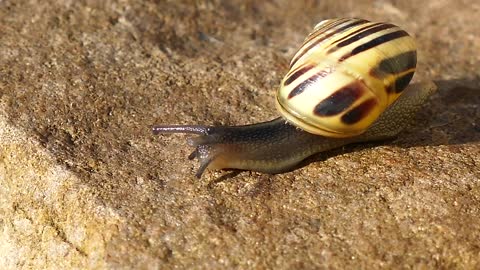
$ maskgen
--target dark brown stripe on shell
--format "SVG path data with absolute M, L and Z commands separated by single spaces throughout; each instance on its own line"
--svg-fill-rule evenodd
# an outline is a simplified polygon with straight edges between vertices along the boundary
M 313 75 L 307 79 L 303 81 L 298 85 L 289 93 L 288 98 L 289 99 L 290 99 L 300 94 L 309 86 L 317 81 L 317 80 L 327 76 L 328 74 L 332 73 L 334 69 L 331 69 L 327 70 L 322 70 Z
M 332 20 L 323 24 L 323 25 L 319 27 L 309 34 L 307 40 L 304 42 L 306 42 L 315 36 L 317 36 L 323 32 L 327 29 L 337 25 L 346 21 L 346 19 L 335 19 L 337 20 Z
M 288 85 L 298 78 L 302 75 L 304 74 L 314 67 L 315 66 L 310 65 L 309 66 L 305 66 L 299 69 L 294 72 L 284 81 L 284 85 L 286 86 Z
M 384 23 L 375 23 L 368 25 L 354 31 L 348 35 L 341 38 L 337 40 L 333 43 L 331 44 L 334 45 L 340 43 L 354 35 L 355 35 L 366 30 L 377 26 L 382 24 Z
M 401 37 L 408 36 L 408 33 L 402 30 L 397 31 L 389 33 L 371 40 L 370 41 L 358 46 L 355 48 L 349 53 L 343 56 L 339 59 L 339 61 L 343 61 L 349 58 L 350 57 L 362 52 L 370 49 L 382 44 Z
M 338 90 L 334 93 L 320 102 L 319 104 L 315 106 L 314 111 L 313 111 L 315 115 L 323 117 L 328 116 L 333 116 L 338 114 L 344 111 L 350 107 L 364 92 L 364 88 L 360 83 L 356 82 L 346 86 Z
M 330 53 L 338 49 L 338 48 L 344 47 L 349 45 L 359 40 L 377 32 L 391 28 L 395 27 L 395 25 L 389 24 L 382 24 L 375 27 L 371 28 L 352 36 L 348 39 L 344 40 L 336 45 L 337 48 L 333 47 L 335 48 L 330 49 L 328 53 Z
M 291 63 L 290 66 L 291 67 L 304 55 L 314 47 L 318 45 L 318 44 L 334 35 L 345 31 L 350 28 L 360 24 L 366 23 L 369 21 L 363 20 L 358 20 L 339 28 L 332 32 L 324 36 L 319 38 L 309 45 L 308 47 L 304 48 L 303 49 L 303 45 L 301 49 L 301 54 L 294 58 Z M 317 33 L 316 35 L 309 38 L 304 44 L 304 45 L 310 41 L 310 40 L 315 39 L 318 35 Z M 323 29 L 322 33 L 323 33 L 327 30 Z M 321 32 L 317 30 L 316 32 Z
M 346 124 L 351 125 L 352 125 L 362 120 L 373 108 L 373 107 L 377 105 L 377 103 L 376 99 L 372 98 L 362 102 L 362 103 L 346 113 L 341 117 L 341 121 Z
M 298 95 L 302 93 L 308 86 L 316 81 L 316 76 L 313 76 L 306 80 L 305 80 L 298 85 L 289 93 L 288 98 L 289 99 L 293 98 L 293 97 Z
M 399 93 L 403 91 L 408 85 L 413 77 L 414 73 L 413 71 L 403 75 L 396 79 L 393 85 L 394 85 L 394 89 L 390 89 L 392 88 L 390 87 L 387 88 L 387 92 L 392 92 Z
M 416 67 L 417 57 L 416 51 L 408 51 L 398 55 L 382 60 L 379 65 L 370 72 L 370 74 L 378 78 L 382 77 L 385 74 L 398 74 L 414 68 Z
M 313 39 L 324 33 L 328 30 L 336 27 L 343 23 L 345 23 L 349 20 L 344 18 L 342 19 L 338 19 L 328 23 L 325 25 L 315 30 L 308 38 L 304 43 L 304 44 Z

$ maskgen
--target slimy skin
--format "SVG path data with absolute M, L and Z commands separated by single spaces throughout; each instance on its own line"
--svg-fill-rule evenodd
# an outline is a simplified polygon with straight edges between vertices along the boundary
M 255 171 L 274 174 L 291 170 L 300 162 L 310 156 L 318 153 L 336 148 L 352 143 L 375 141 L 389 139 L 398 135 L 409 123 L 431 94 L 435 92 L 437 88 L 433 82 L 426 82 L 411 85 L 406 88 L 401 96 L 362 134 L 347 138 L 333 138 L 312 134 L 295 127 L 282 118 L 278 118 L 271 121 L 256 124 L 241 126 L 168 125 L 161 125 L 153 127 L 153 134 L 180 133 L 196 134 L 200 136 L 189 139 L 189 144 L 196 148 L 189 156 L 189 159 L 199 158 L 200 166 L 195 176 L 199 179 L 206 169 L 238 169 Z

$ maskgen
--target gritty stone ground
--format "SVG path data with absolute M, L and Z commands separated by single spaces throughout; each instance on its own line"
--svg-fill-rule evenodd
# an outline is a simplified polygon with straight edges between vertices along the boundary
M 383 268 L 480 269 L 480 88 L 480 4 L 468 0 L 406 1 L 239 1 L 49 1 L 0 1 L 0 264 L 2 269 L 34 268 L 289 269 L 368 269 Z M 395 140 L 383 143 L 350 146 L 309 159 L 300 169 L 285 174 L 269 175 L 252 172 L 207 171 L 201 181 L 193 177 L 197 164 L 185 158 L 191 150 L 184 136 L 152 136 L 150 125 L 161 123 L 245 124 L 271 119 L 277 116 L 273 101 L 274 94 L 294 52 L 315 23 L 325 18 L 352 16 L 397 23 L 416 37 L 419 47 L 419 64 L 415 80 L 433 79 L 440 88 L 412 125 Z

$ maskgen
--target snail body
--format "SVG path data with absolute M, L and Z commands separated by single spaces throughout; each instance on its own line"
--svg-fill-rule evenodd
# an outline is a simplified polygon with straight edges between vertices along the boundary
M 351 143 L 386 139 L 396 136 L 408 123 L 425 101 L 437 89 L 433 83 L 421 83 L 408 86 L 414 74 L 416 63 L 416 51 L 414 39 L 394 24 L 369 22 L 365 20 L 344 18 L 321 21 L 308 36 L 291 61 L 289 70 L 283 80 L 276 96 L 276 105 L 282 117 L 267 122 L 242 126 L 162 125 L 153 127 L 153 133 L 188 133 L 200 135 L 188 141 L 195 149 L 188 159 L 198 158 L 201 164 L 195 176 L 200 177 L 206 168 L 215 169 L 231 168 L 257 171 L 269 173 L 278 173 L 290 170 L 303 160 L 311 155 Z

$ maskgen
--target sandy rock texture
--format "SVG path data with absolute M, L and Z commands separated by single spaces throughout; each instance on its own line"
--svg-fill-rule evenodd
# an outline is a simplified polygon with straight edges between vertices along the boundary
M 397 268 L 438 269 L 480 269 L 480 36 L 480 4 L 475 1 L 354 1 L 252 1 L 248 0 L 208 1 L 113 1 L 52 1 L 2 0 L 0 4 L 0 264 L 2 269 L 33 268 L 248 269 L 360 269 Z M 252 172 L 207 171 L 202 179 L 193 178 L 198 163 L 185 159 L 191 150 L 184 135 L 152 136 L 150 127 L 157 123 L 246 124 L 276 118 L 273 97 L 290 59 L 312 26 L 322 18 L 352 16 L 397 23 L 416 37 L 419 45 L 419 63 L 415 81 L 432 78 L 440 88 L 412 125 L 394 141 L 350 146 L 311 158 L 299 169 L 285 174 L 269 175 Z

